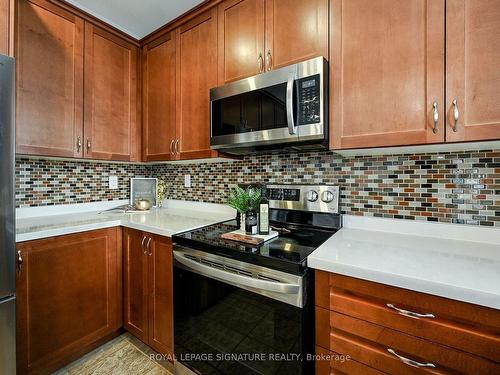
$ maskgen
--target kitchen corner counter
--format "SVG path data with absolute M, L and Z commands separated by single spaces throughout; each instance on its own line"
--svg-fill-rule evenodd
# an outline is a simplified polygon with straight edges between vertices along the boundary
M 400 220 L 345 216 L 343 228 L 334 235 L 308 257 L 308 265 L 316 269 L 403 288 L 475 304 L 500 309 L 500 229 L 433 223 L 407 222 Z
M 109 208 L 121 205 L 124 202 L 111 202 L 92 204 L 73 205 L 73 207 L 60 206 L 47 208 L 47 215 L 40 215 L 38 211 L 33 215 L 29 212 L 21 212 L 16 222 L 16 242 L 20 242 L 92 230 L 121 226 L 170 237 L 174 234 L 235 218 L 235 211 L 225 206 L 221 205 L 182 201 L 167 201 L 165 208 L 157 208 L 144 213 L 107 213 L 102 211 Z

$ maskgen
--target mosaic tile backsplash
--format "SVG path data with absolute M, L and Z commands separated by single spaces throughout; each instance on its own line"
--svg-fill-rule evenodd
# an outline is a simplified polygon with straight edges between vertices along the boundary
M 171 199 L 182 199 L 218 203 L 225 203 L 229 190 L 237 184 L 257 183 L 302 184 L 338 184 L 341 188 L 341 209 L 343 213 L 359 215 L 468 224 L 500 227 L 500 150 L 377 156 L 344 157 L 330 152 L 322 152 L 249 156 L 239 161 L 217 163 L 176 165 L 169 164 L 149 165 L 134 165 L 24 159 L 17 159 L 17 206 L 71 203 L 128 198 L 128 177 L 143 175 L 164 178 L 168 185 L 167 197 Z M 120 180 L 120 190 L 107 190 L 107 178 L 108 174 L 117 174 Z M 191 188 L 184 188 L 184 174 L 191 174 Z
M 168 198 L 185 199 L 219 203 L 225 202 L 229 189 L 237 184 L 260 182 L 265 183 L 292 184 L 338 184 L 341 188 L 340 206 L 343 213 L 361 215 L 493 226 L 500 226 L 500 150 L 478 152 L 358 157 L 345 158 L 330 152 L 250 156 L 239 162 L 192 165 L 153 165 L 151 172 L 153 176 L 166 178 L 168 185 Z M 184 174 L 191 174 L 192 188 L 184 188 Z
M 16 161 L 16 207 L 23 207 L 93 202 L 106 200 L 129 199 L 130 177 L 145 177 L 148 172 L 144 165 L 128 164 L 73 161 L 63 160 L 34 159 L 18 157 Z M 117 175 L 119 180 L 119 189 L 109 190 L 108 175 Z

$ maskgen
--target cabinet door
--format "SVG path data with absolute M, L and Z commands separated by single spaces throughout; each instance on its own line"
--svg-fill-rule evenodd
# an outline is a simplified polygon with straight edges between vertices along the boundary
M 218 10 L 219 72 L 219 86 L 231 81 L 255 75 L 264 71 L 264 0 L 227 0 L 219 5 Z
M 124 327 L 135 336 L 147 344 L 148 341 L 148 257 L 144 251 L 147 238 L 141 231 L 125 228 L 123 232 L 124 272 Z
M 323 56 L 328 59 L 328 0 L 266 0 L 266 22 L 265 26 L 266 36 L 265 62 L 267 70 L 281 67 L 318 56 Z
M 146 45 L 143 50 L 143 147 L 144 161 L 174 160 L 173 143 L 176 139 L 175 110 L 176 68 L 175 36 L 173 31 Z
M 93 348 L 93 344 L 115 332 L 122 326 L 121 315 L 121 247 L 118 241 L 120 236 L 119 228 L 112 228 L 19 243 L 17 247 L 23 259 L 21 271 L 17 275 L 17 355 L 18 373 L 49 373 Z
M 84 40 L 83 31 L 84 25 L 83 20 L 45 0 L 19 0 L 17 5 L 16 40 L 17 73 L 16 132 L 17 153 L 52 156 L 83 157 L 82 147 L 77 146 L 83 137 L 83 44 Z
M 85 142 L 85 157 L 94 159 L 127 160 L 137 159 L 136 145 L 137 117 L 136 105 L 137 83 L 137 48 L 128 42 L 89 23 L 85 23 L 85 30 Z
M 500 0 L 447 0 L 446 5 L 446 62 L 446 140 L 452 142 L 458 141 L 491 140 L 500 139 Z M 455 125 L 455 113 L 458 117 Z M 456 106 L 452 103 L 456 99 Z
M 170 238 L 153 235 L 149 235 L 152 239 L 148 248 L 149 258 L 149 286 L 150 290 L 149 295 L 149 345 L 158 352 L 165 354 L 173 354 L 173 276 L 172 243 Z
M 179 141 L 178 148 L 180 159 L 191 159 L 211 157 L 218 154 L 210 149 L 210 99 L 209 92 L 210 88 L 217 86 L 217 9 L 213 8 L 178 28 L 177 33 L 177 121 L 177 134 Z
M 12 25 L 11 24 L 11 0 L 0 0 L 0 54 L 9 55 L 9 45 Z
M 444 0 L 386 0 L 382 1 L 360 0 L 333 0 L 331 12 L 331 56 L 330 61 L 331 97 L 330 138 L 333 148 L 339 149 L 435 143 L 444 141 Z M 437 103 L 438 119 L 434 124 L 433 102 Z

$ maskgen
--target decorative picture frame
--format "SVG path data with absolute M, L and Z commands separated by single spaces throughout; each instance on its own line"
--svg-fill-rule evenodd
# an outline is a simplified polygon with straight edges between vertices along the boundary
M 134 202 L 138 199 L 146 199 L 151 202 L 153 207 L 157 206 L 158 178 L 131 178 L 130 183 L 130 204 L 134 206 Z

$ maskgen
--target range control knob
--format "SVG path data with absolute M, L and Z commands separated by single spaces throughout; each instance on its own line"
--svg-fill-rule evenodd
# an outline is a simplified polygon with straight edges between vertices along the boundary
M 334 200 L 335 196 L 331 191 L 324 191 L 322 194 L 321 199 L 323 202 L 328 203 L 332 202 Z
M 314 190 L 309 190 L 307 193 L 307 200 L 310 202 L 314 202 L 318 200 L 318 193 Z

